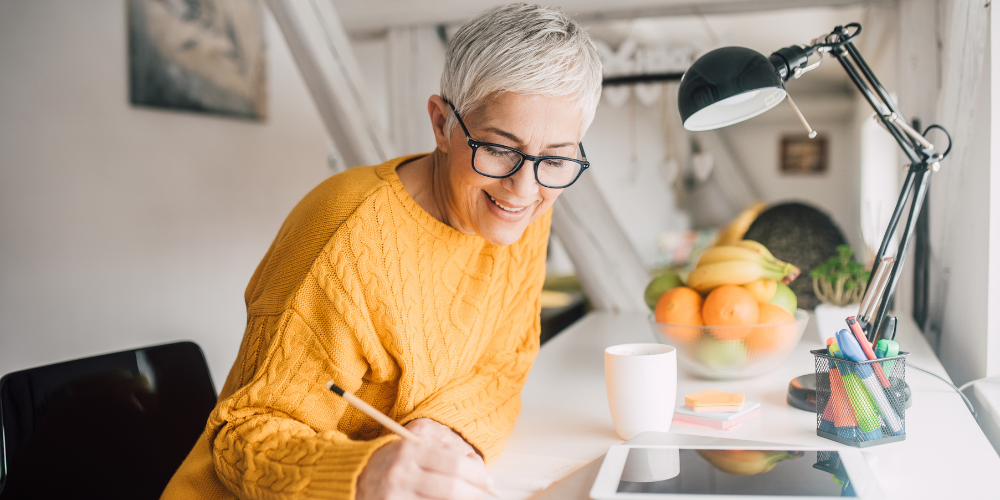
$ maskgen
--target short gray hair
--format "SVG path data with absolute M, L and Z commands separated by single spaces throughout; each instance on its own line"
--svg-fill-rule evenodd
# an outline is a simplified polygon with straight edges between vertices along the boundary
M 514 3 L 487 10 L 462 26 L 449 43 L 441 83 L 441 96 L 449 100 L 463 116 L 474 111 L 487 99 L 506 92 L 557 97 L 575 97 L 583 115 L 582 134 L 590 125 L 600 98 L 602 77 L 602 64 L 593 41 L 578 23 L 562 12 L 544 7 L 522 3 Z M 453 114 L 449 113 L 445 130 L 449 134 L 456 122 Z

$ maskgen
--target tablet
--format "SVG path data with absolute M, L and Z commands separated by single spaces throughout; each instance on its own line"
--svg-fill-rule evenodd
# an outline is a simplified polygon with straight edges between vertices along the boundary
M 786 446 L 766 446 L 731 449 L 715 446 L 676 446 L 621 445 L 610 447 L 590 493 L 594 500 L 654 499 L 703 500 L 719 498 L 764 500 L 791 499 L 814 500 L 845 497 L 866 500 L 882 499 L 882 493 L 859 449 L 842 449 L 802 448 Z

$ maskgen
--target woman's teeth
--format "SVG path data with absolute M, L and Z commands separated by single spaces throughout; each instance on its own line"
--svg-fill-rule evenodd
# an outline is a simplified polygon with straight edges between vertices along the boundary
M 492 201 L 499 207 L 505 211 L 512 213 L 517 213 L 525 209 L 527 207 L 522 207 L 514 209 L 515 208 L 510 208 L 506 207 L 499 202 L 494 198 L 491 196 L 489 196 Z

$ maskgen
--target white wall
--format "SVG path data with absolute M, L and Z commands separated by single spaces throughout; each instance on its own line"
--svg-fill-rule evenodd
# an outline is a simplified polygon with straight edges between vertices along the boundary
M 954 138 L 966 142 L 969 149 L 963 165 L 946 159 L 942 164 L 940 172 L 931 178 L 930 203 L 931 285 L 930 308 L 933 325 L 940 331 L 937 348 L 938 354 L 952 379 L 958 384 L 990 375 L 1000 375 L 1000 371 L 990 371 L 987 363 L 990 343 L 1000 342 L 995 333 L 990 339 L 987 319 L 991 308 L 998 308 L 998 297 L 989 295 L 990 211 L 991 206 L 990 123 L 990 73 L 988 58 L 978 86 L 977 101 L 984 104 L 976 107 L 971 136 Z
M 0 373 L 95 354 L 182 339 L 196 340 L 204 350 L 219 389 L 236 355 L 245 324 L 244 288 L 287 213 L 307 191 L 328 175 L 324 130 L 275 22 L 267 18 L 269 119 L 255 122 L 129 106 L 125 3 L 121 0 L 79 2 L 2 0 L 0 8 Z

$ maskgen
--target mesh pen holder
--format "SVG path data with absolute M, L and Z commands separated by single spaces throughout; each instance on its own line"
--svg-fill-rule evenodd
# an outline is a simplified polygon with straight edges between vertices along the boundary
M 852 361 L 831 356 L 826 349 L 811 351 L 815 358 L 817 418 L 817 435 L 844 444 L 857 447 L 865 447 L 905 440 L 905 368 L 907 352 L 896 356 L 861 362 Z

